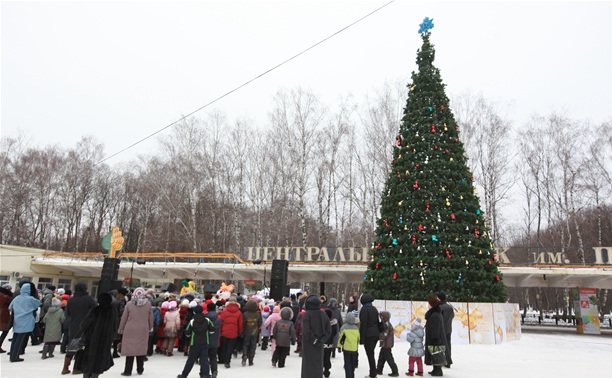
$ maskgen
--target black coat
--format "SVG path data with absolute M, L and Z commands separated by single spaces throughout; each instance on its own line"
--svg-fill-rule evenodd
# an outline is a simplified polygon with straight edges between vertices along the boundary
M 80 327 L 82 322 L 87 316 L 90 310 L 97 306 L 96 300 L 91 296 L 77 284 L 77 288 L 73 297 L 72 297 L 67 301 L 66 312 L 66 316 L 70 318 L 69 333 L 69 338 L 71 339 L 80 336 Z
M 360 343 L 364 344 L 366 338 L 375 338 L 378 340 L 380 332 L 378 328 L 379 314 L 377 309 L 373 306 L 371 301 L 364 303 L 359 313 L 359 317 Z M 364 294 L 364 298 L 367 294 Z
M 323 375 L 323 361 L 324 343 L 332 333 L 329 319 L 325 312 L 320 309 L 320 300 L 315 296 L 310 296 L 306 302 L 306 311 L 302 318 L 302 356 L 301 378 L 321 378 Z
M 102 374 L 114 365 L 111 350 L 113 339 L 119 323 L 116 309 L 110 306 L 97 306 L 91 310 L 81 324 L 81 327 L 86 340 L 86 346 L 84 351 L 79 353 L 75 362 L 75 370 L 80 370 L 85 373 Z
M 425 319 L 427 320 L 425 327 L 425 365 L 432 365 L 431 356 L 428 350 L 428 346 L 447 346 L 446 335 L 443 319 L 440 307 L 436 306 L 429 309 L 425 315 Z

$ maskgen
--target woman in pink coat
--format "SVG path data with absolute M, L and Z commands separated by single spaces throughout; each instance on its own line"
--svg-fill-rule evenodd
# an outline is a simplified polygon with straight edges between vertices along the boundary
M 154 320 L 151 303 L 146 296 L 147 293 L 144 288 L 140 287 L 133 291 L 131 302 L 126 304 L 119 327 L 118 333 L 122 334 L 121 355 L 126 357 L 125 370 L 121 375 L 126 376 L 130 376 L 132 372 L 134 357 L 136 357 L 137 369 L 138 374 L 142 374 L 144 370 L 144 361 L 147 354 L 149 333 L 153 328 L 154 324 Z

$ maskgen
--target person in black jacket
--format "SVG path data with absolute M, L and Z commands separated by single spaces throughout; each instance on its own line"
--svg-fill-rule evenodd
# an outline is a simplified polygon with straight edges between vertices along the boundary
M 97 298 L 98 306 L 91 309 L 86 317 L 81 324 L 82 334 L 85 339 L 85 347 L 81 357 L 75 361 L 75 369 L 83 372 L 84 378 L 96 378 L 114 365 L 111 349 L 115 333 L 119 322 L 116 309 L 111 305 L 112 301 L 112 296 L 107 293 L 101 293 Z
M 374 300 L 373 296 L 366 293 L 361 296 L 361 300 L 362 307 L 359 316 L 360 342 L 364 347 L 369 365 L 369 377 L 373 378 L 377 376 L 377 371 L 375 355 L 375 349 L 378 342 L 380 332 L 378 327 L 379 315 L 378 310 L 372 304 Z
M 77 284 L 76 283 L 74 296 L 68 300 L 66 316 L 70 319 L 69 331 L 68 335 L 69 337 L 68 342 L 73 339 L 81 336 L 81 324 L 86 317 L 91 309 L 97 306 L 96 300 L 87 292 L 87 284 L 82 282 Z M 74 356 L 67 353 L 65 357 L 63 369 L 61 373 L 64 375 L 70 373 L 69 367 Z M 81 372 L 76 368 L 73 374 L 81 374 Z M 77 354 L 77 359 L 81 357 Z
M 442 314 L 440 307 L 441 300 L 436 296 L 434 295 L 428 298 L 428 302 L 431 307 L 425 314 L 426 323 L 425 330 L 425 365 L 433 365 L 432 357 L 428 347 L 431 346 L 442 346 L 446 347 L 446 336 Z M 442 366 L 434 366 L 432 371 L 429 373 L 433 376 L 443 376 Z
M 328 339 L 332 332 L 328 316 L 321 310 L 321 300 L 315 295 L 310 295 L 305 302 L 306 311 L 302 319 L 302 355 L 301 378 L 322 378 L 323 374 L 323 363 L 324 351 L 323 344 Z
M 451 352 L 452 324 L 454 317 L 454 310 L 453 306 L 446 301 L 447 295 L 443 292 L 439 292 L 437 295 L 441 302 L 440 307 L 442 314 L 447 344 L 447 348 L 445 353 L 447 362 L 446 368 L 449 368 L 452 363 Z
M 189 348 L 188 357 L 182 372 L 176 378 L 187 378 L 196 360 L 199 359 L 200 365 L 200 377 L 204 377 L 209 378 L 209 356 L 208 351 L 211 339 L 214 335 L 214 324 L 208 317 L 204 315 L 202 306 L 198 304 L 193 309 L 194 314 L 192 319 L 187 325 L 185 331 Z
M 209 361 L 211 374 L 212 378 L 217 378 L 218 370 L 217 354 L 218 354 L 220 331 L 220 321 L 218 318 L 217 308 L 215 303 L 209 303 L 205 306 L 207 311 L 206 316 L 213 322 L 214 328 L 214 332 L 211 336 L 210 340 L 210 344 L 208 350 Z

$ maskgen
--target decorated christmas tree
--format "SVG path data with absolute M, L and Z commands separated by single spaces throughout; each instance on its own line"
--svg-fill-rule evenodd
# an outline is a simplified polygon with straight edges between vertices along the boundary
M 468 167 L 463 145 L 459 138 L 459 128 L 451 111 L 439 70 L 433 65 L 435 53 L 434 47 L 430 42 L 432 20 L 426 18 L 418 30 L 424 43 L 417 53 L 418 72 L 412 74 L 408 97 L 394 151 L 392 164 L 381 199 L 381 218 L 377 221 L 376 236 L 370 253 L 371 257 L 364 279 L 365 290 L 378 299 L 423 300 L 441 290 L 449 294 L 454 301 L 485 302 L 506 302 L 506 288 L 501 279 L 497 257 L 488 233 L 474 184 L 474 179 Z

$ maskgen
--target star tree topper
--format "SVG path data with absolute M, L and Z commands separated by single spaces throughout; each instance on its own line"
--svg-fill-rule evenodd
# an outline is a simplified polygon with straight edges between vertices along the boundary
M 426 17 L 423 21 L 419 26 L 420 26 L 419 30 L 419 34 L 428 32 L 430 30 L 434 27 L 433 20 Z

